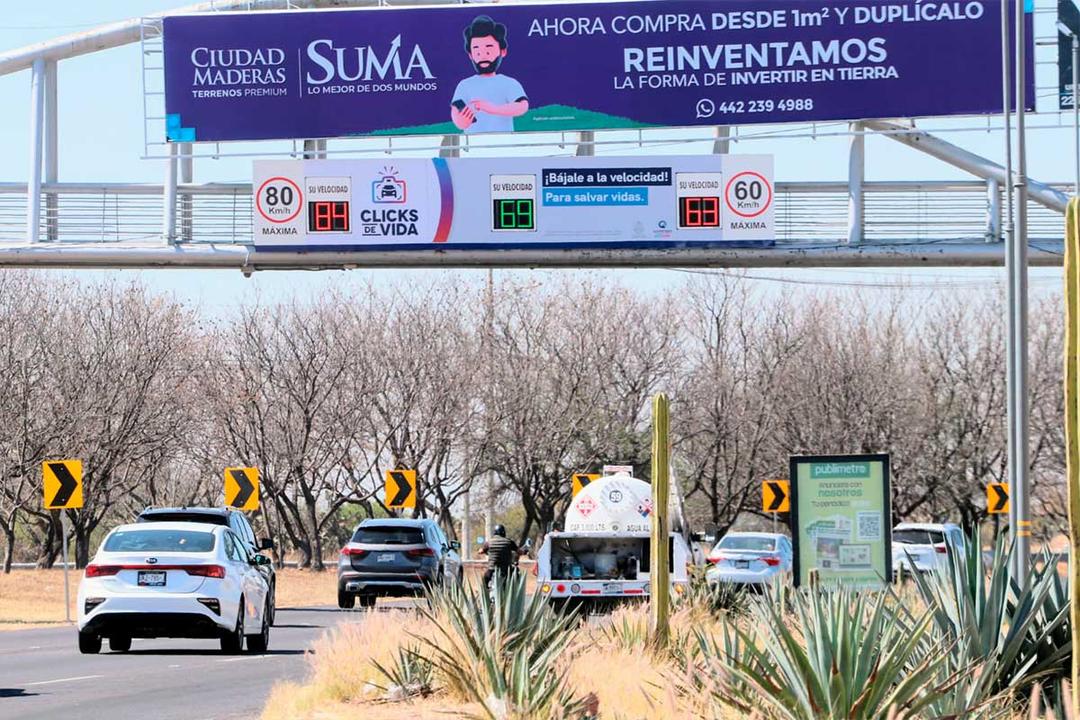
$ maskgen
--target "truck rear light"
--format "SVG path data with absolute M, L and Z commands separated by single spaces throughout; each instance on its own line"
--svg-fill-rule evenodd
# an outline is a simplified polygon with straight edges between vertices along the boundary
M 766 556 L 761 559 L 768 565 L 774 567 L 778 566 L 780 563 L 780 558 L 775 556 Z
M 543 594 L 547 594 L 551 592 L 551 585 L 546 583 L 541 586 L 541 591 Z
M 538 567 L 539 563 L 535 563 L 532 568 L 531 571 L 533 575 L 538 577 Z
M 566 587 L 565 585 L 560 583 L 561 584 L 556 585 L 556 588 L 557 592 L 562 593 L 566 591 Z
M 176 569 L 181 569 L 191 576 L 195 576 L 221 579 L 225 579 L 225 567 L 217 565 L 195 565 L 191 566 L 182 566 Z
M 408 557 L 434 557 L 435 553 L 434 550 L 428 547 L 418 548 L 406 550 L 405 553 Z
M 365 549 L 354 548 L 346 546 L 342 548 L 341 555 L 345 556 L 360 557 L 364 556 L 369 551 L 363 550 Z
M 100 577 L 113 576 L 118 574 L 122 568 L 120 565 L 97 565 L 91 564 L 86 566 L 85 571 L 85 577 L 89 578 Z

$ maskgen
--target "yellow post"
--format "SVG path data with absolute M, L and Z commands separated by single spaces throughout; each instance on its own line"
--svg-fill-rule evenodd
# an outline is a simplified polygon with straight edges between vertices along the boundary
M 1078 426 L 1078 355 L 1080 351 L 1080 307 L 1080 274 L 1078 268 L 1080 254 L 1080 199 L 1074 198 L 1069 202 L 1066 218 L 1065 257 L 1065 301 L 1066 307 L 1064 389 L 1065 393 L 1065 431 L 1070 538 L 1070 615 L 1072 630 L 1072 694 L 1073 716 L 1080 717 L 1080 600 L 1077 593 L 1080 586 L 1080 565 L 1077 560 L 1080 555 L 1080 430 Z
M 669 529 L 668 507 L 669 503 L 669 423 L 668 400 L 664 393 L 658 393 L 653 400 L 653 428 L 651 477 L 652 485 L 652 500 L 650 558 L 651 627 L 654 644 L 664 646 L 668 643 L 671 581 L 668 561 Z

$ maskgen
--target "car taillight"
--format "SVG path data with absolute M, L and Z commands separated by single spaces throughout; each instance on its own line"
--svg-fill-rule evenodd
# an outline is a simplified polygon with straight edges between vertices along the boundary
M 774 567 L 780 565 L 780 558 L 773 556 L 765 556 L 761 559 L 768 565 Z
M 101 577 L 112 576 L 118 574 L 122 568 L 121 566 L 111 565 L 97 565 L 91 564 L 86 566 L 85 571 L 85 577 L 89 578 L 96 577 Z
M 225 568 L 217 565 L 199 565 L 195 566 L 183 566 L 182 568 L 188 575 L 221 579 L 225 578 Z
M 947 552 L 947 546 L 943 544 L 941 545 L 936 545 L 935 547 L 935 551 L 940 554 L 946 554 Z
M 345 547 L 340 551 L 343 556 L 348 556 L 361 557 L 369 551 L 357 548 Z
M 435 555 L 433 549 L 426 547 L 422 548 L 418 548 L 406 550 L 405 554 L 410 557 L 434 557 Z

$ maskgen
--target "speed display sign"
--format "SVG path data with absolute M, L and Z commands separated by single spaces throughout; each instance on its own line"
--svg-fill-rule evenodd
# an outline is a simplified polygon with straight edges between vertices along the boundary
M 375 249 L 567 247 L 618 247 L 759 246 L 774 242 L 772 157 L 755 155 L 713 155 L 678 157 L 604 157 L 362 160 L 358 159 L 257 161 L 253 169 L 255 245 L 297 250 L 335 248 Z

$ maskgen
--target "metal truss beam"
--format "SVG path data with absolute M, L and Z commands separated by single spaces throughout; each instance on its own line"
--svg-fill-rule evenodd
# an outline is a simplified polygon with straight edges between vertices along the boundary
M 105 244 L 44 243 L 0 245 L 0 267 L 121 268 L 231 268 L 245 271 L 281 269 L 344 269 L 390 267 L 466 268 L 479 267 L 531 268 L 544 267 L 688 267 L 747 268 L 880 267 L 914 267 L 1001 266 L 1004 261 L 1004 247 L 999 243 L 971 242 L 967 243 L 828 245 L 817 243 L 786 243 L 781 247 L 761 248 L 597 249 L 461 250 L 377 252 L 373 251 L 296 253 L 255 249 L 246 245 L 177 244 L 131 245 L 112 247 Z M 1032 246 L 1031 265 L 1060 266 L 1062 243 L 1056 242 Z

